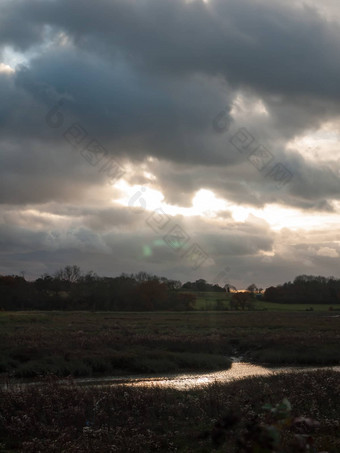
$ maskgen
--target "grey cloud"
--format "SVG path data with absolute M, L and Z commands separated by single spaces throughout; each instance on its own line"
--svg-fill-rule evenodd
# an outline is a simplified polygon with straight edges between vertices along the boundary
M 79 153 L 65 144 L 59 147 L 51 146 L 47 141 L 44 145 L 39 141 L 11 141 L 0 142 L 0 152 L 4 163 L 1 168 L 0 193 L 0 203 L 30 204 L 54 201 L 71 201 L 75 202 L 88 199 L 88 192 L 99 197 L 105 190 L 105 175 L 98 173 L 97 169 L 88 164 Z
M 20 1 L 4 2 L 6 16 L 15 15 L 17 20 L 25 16 L 27 23 L 21 27 L 23 33 L 29 34 L 28 42 L 39 43 L 41 38 L 33 34 L 38 24 L 42 26 L 47 24 L 65 31 L 74 38 L 74 42 L 80 47 L 112 55 L 116 56 L 118 49 L 143 67 L 153 71 L 179 73 L 200 71 L 211 74 L 221 73 L 237 85 L 250 85 L 260 90 L 296 94 L 306 93 L 333 97 L 338 92 L 337 88 L 340 66 L 336 64 L 339 42 L 339 29 L 336 23 L 326 22 L 312 7 L 298 8 L 291 6 L 244 0 L 213 0 L 206 4 L 202 1 L 186 2 L 178 0 L 157 1 L 151 0 L 141 3 L 130 3 L 120 0 L 112 2 L 105 0 L 94 3 L 87 0 L 80 5 L 76 0 L 62 0 L 55 2 L 33 0 L 29 3 Z M 15 33 L 12 38 L 15 43 Z
M 52 271 L 64 264 L 74 262 L 103 274 L 145 270 L 163 273 L 180 279 L 214 275 L 226 265 L 231 266 L 230 275 L 238 284 L 281 282 L 306 269 L 318 274 L 323 265 L 326 273 L 337 263 L 334 258 L 316 255 L 320 247 L 333 247 L 323 231 L 317 237 L 310 233 L 300 239 L 300 247 L 289 238 L 271 231 L 268 225 L 251 219 L 244 224 L 233 223 L 229 212 L 220 213 L 223 220 L 219 224 L 197 218 L 174 217 L 207 252 L 215 264 L 206 266 L 197 274 L 168 247 L 157 242 L 157 237 L 145 224 L 146 213 L 112 205 L 111 201 L 119 196 L 119 191 L 109 186 L 104 176 L 86 162 L 63 138 L 63 134 L 75 121 L 85 128 L 89 138 L 96 140 L 130 169 L 125 176 L 128 182 L 162 190 L 168 203 L 189 206 L 196 191 L 202 188 L 211 189 L 217 196 L 238 204 L 262 207 L 269 203 L 298 207 L 306 211 L 333 211 L 340 192 L 340 180 L 334 164 L 325 162 L 323 166 L 303 159 L 299 150 L 286 151 L 287 142 L 339 117 L 339 62 L 340 32 L 338 23 L 325 20 L 314 8 L 246 0 L 212 0 L 206 4 L 202 1 L 148 0 L 143 2 L 71 0 L 5 0 L 0 5 L 0 49 L 13 48 L 23 53 L 28 63 L 11 74 L 0 72 L 0 152 L 4 162 L 1 166 L 0 200 L 3 210 L 1 218 L 2 268 L 17 270 L 23 262 L 37 273 L 44 269 Z M 270 149 L 276 161 L 285 163 L 294 173 L 293 181 L 280 191 L 229 142 L 239 127 L 246 127 L 259 143 Z M 212 122 L 218 112 L 225 108 L 228 122 L 239 95 L 246 100 L 243 111 L 224 134 L 215 132 Z M 44 117 L 60 98 L 66 99 L 61 112 L 63 124 L 55 129 L 48 127 Z M 260 98 L 269 115 L 259 115 L 252 107 Z M 144 171 L 152 173 L 156 179 L 148 179 Z
M 43 109 L 51 108 L 47 103 L 57 99 L 57 95 L 68 97 L 64 113 L 69 122 L 77 120 L 94 136 L 98 137 L 112 153 L 125 154 L 134 159 L 142 159 L 147 153 L 181 163 L 227 166 L 236 177 L 220 182 L 221 187 L 230 185 L 231 198 L 242 201 L 242 192 L 250 203 L 264 203 L 273 196 L 260 182 L 258 173 L 242 169 L 235 172 L 234 166 L 242 162 L 242 158 L 231 146 L 228 139 L 223 140 L 211 131 L 211 122 L 223 88 L 221 80 L 211 77 L 213 65 L 207 52 L 215 39 L 214 47 L 219 53 L 230 33 L 233 37 L 224 49 L 227 61 L 237 43 L 240 49 L 236 54 L 238 60 L 245 46 L 252 48 L 261 45 L 264 55 L 269 54 L 272 68 L 273 54 L 265 49 L 273 43 L 282 59 L 285 55 L 284 49 L 277 44 L 285 32 L 291 43 L 304 29 L 303 37 L 311 32 L 311 24 L 317 26 L 313 36 L 320 30 L 335 36 L 335 25 L 325 30 L 326 24 L 311 9 L 297 14 L 301 23 L 288 15 L 289 9 L 276 6 L 263 10 L 264 6 L 259 3 L 250 23 L 247 15 L 255 7 L 244 1 L 238 4 L 231 1 L 225 6 L 216 1 L 207 6 L 199 3 L 164 2 L 151 10 L 152 0 L 141 6 L 117 2 L 102 2 L 101 9 L 87 3 L 75 18 L 76 5 L 68 2 L 66 15 L 60 14 L 66 11 L 66 5 L 63 1 L 47 3 L 32 1 L 31 8 L 15 2 L 11 4 L 34 22 L 53 23 L 55 27 L 63 27 L 76 37 L 74 45 L 49 48 L 49 52 L 32 60 L 29 68 L 18 70 L 13 81 L 18 101 L 11 106 L 7 104 L 7 111 L 20 112 L 6 120 L 4 131 L 12 134 L 19 129 L 22 135 L 46 138 L 47 132 L 40 126 Z M 322 115 L 327 115 L 326 103 L 321 113 L 317 104 L 310 114 L 300 115 L 304 97 L 301 89 L 296 99 L 283 98 L 283 106 L 264 94 L 273 119 L 266 127 L 274 125 L 275 129 L 272 144 L 274 148 L 284 132 L 291 137 L 297 132 L 321 120 Z M 183 34 L 187 22 L 193 31 L 206 21 L 209 32 L 197 33 L 197 40 L 206 39 L 206 45 L 189 39 L 190 58 L 181 60 L 182 67 L 188 67 L 180 79 L 167 67 L 167 73 L 145 72 L 141 66 L 135 67 L 130 57 L 130 34 L 133 45 L 144 46 L 139 55 L 147 62 L 157 54 L 156 48 L 162 41 L 153 38 L 162 32 L 164 48 L 158 55 L 165 54 L 167 65 L 182 52 L 188 51 Z M 95 56 L 89 42 L 94 37 L 107 45 L 112 43 L 122 51 L 105 59 L 100 51 Z M 336 178 L 331 182 L 325 172 L 325 189 L 310 206 L 327 206 L 324 199 L 331 193 L 338 197 Z M 314 190 L 303 193 L 298 184 L 292 186 L 296 192 L 292 198 L 284 197 L 287 203 L 299 202 L 299 197 L 313 197 Z M 192 46 L 200 48 L 200 65 L 207 65 L 207 71 L 201 70 L 192 63 Z M 244 77 L 258 77 L 268 66 L 265 59 L 256 72 L 244 69 Z M 127 24 L 139 24 L 134 31 L 113 25 L 119 16 Z M 300 107 L 294 107 L 299 121 L 293 120 L 293 114 L 283 115 L 284 108 L 301 103 Z M 197 188 L 192 177 L 190 184 L 177 176 L 186 187 L 181 197 Z M 166 33 L 167 28 L 180 16 L 179 31 L 175 34 Z M 231 89 L 226 99 L 230 108 L 236 93 Z M 151 27 L 153 14 L 157 16 L 161 29 Z M 272 28 L 283 16 L 287 19 L 285 26 Z M 172 39 L 175 43 L 176 52 L 166 52 Z M 92 16 L 91 27 L 84 27 L 83 20 Z M 290 156 L 290 162 L 294 162 L 294 170 L 300 171 L 294 156 Z M 266 39 L 270 33 L 280 36 L 274 40 Z M 215 180 L 210 180 L 207 184 L 219 189 Z M 268 29 L 259 26 L 261 21 L 271 25 Z M 268 93 L 274 92 L 265 78 Z M 167 190 L 169 199 L 174 199 L 173 191 Z M 170 17 L 169 25 L 163 24 L 164 17 Z M 235 63 L 228 65 L 228 71 L 234 71 Z M 29 106 L 33 106 L 34 114 L 28 114 Z M 301 165 L 302 174 L 308 174 L 307 169 Z M 136 40 L 139 32 L 146 38 Z M 183 38 L 183 46 L 178 45 L 179 38 Z M 33 18 L 32 13 L 35 9 L 39 13 Z M 277 158 L 284 153 L 276 150 Z M 301 206 L 310 202 L 301 200 Z M 213 11 L 221 13 L 216 18 Z M 112 19 L 109 30 L 108 18 Z M 227 79 L 233 80 L 228 72 Z M 143 13 L 150 9 L 150 15 Z M 243 80 L 240 73 L 237 80 Z M 153 39 L 150 53 L 151 35 Z M 218 28 L 219 21 L 224 23 Z M 258 86 L 250 84 L 256 90 Z

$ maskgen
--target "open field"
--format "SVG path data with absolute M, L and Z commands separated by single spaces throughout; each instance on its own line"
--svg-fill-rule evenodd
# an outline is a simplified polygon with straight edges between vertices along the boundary
M 0 392 L 0 450 L 8 453 L 23 451 L 30 453 L 43 452 L 112 452 L 141 453 L 153 451 L 172 452 L 256 452 L 295 452 L 312 451 L 293 447 L 292 442 L 298 443 L 312 435 L 316 452 L 339 453 L 340 386 L 339 373 L 327 370 L 300 374 L 290 373 L 265 377 L 249 378 L 225 384 L 212 384 L 207 387 L 182 391 L 157 387 L 140 388 L 128 387 L 77 387 L 71 382 L 63 385 L 51 379 L 42 385 Z M 275 447 L 276 434 L 280 426 L 275 417 L 262 408 L 267 403 L 275 405 L 287 397 L 293 408 L 282 424 L 280 447 Z M 261 443 L 262 449 L 241 449 L 240 444 L 251 446 Z M 295 439 L 294 434 L 301 435 Z
M 319 312 L 228 312 L 140 312 L 136 313 L 116 312 L 18 312 L 0 313 L 0 377 L 31 378 L 51 373 L 61 376 L 92 376 L 194 371 L 211 371 L 229 368 L 231 355 L 242 355 L 246 361 L 271 365 L 297 364 L 306 365 L 335 365 L 340 363 L 340 318 L 329 313 Z
M 195 310 L 226 310 L 230 309 L 229 301 L 231 297 L 231 293 L 219 292 L 195 292 L 185 291 L 196 296 Z M 288 304 L 267 302 L 259 300 L 254 300 L 254 310 L 277 311 L 305 311 L 311 308 L 315 311 L 329 311 L 330 305 L 324 304 Z M 333 305 L 333 309 L 340 311 L 340 305 Z
M 340 305 L 334 305 L 332 306 L 324 304 L 290 304 L 276 303 L 261 301 L 255 301 L 255 309 L 259 310 L 280 311 L 284 311 L 288 312 L 295 311 L 309 311 L 312 309 L 311 311 L 331 311 L 329 307 L 332 307 L 333 311 L 340 311 Z

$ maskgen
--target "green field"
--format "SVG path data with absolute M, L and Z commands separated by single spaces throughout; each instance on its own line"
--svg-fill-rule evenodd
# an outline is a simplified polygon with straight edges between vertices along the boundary
M 260 301 L 255 301 L 255 309 L 259 310 L 280 311 L 284 311 L 288 312 L 295 311 L 309 311 L 310 308 L 312 308 L 312 311 L 330 311 L 330 306 L 325 304 L 288 304 L 276 303 Z M 340 306 L 334 305 L 333 310 L 337 308 L 340 312 Z
M 196 296 L 196 302 L 194 308 L 196 310 L 230 310 L 230 302 L 231 294 L 219 292 L 192 292 L 190 293 Z M 305 311 L 311 308 L 315 311 L 329 311 L 330 305 L 324 304 L 287 304 L 267 302 L 256 300 L 254 302 L 254 309 L 257 310 L 282 311 Z M 332 309 L 338 309 L 340 312 L 340 305 L 334 305 Z
M 185 312 L 41 312 L 0 312 L 0 377 L 31 379 L 51 373 L 61 376 L 93 376 L 150 373 L 171 373 L 175 372 L 228 369 L 231 363 L 230 356 L 242 355 L 245 361 L 276 366 L 288 364 L 313 365 L 335 365 L 340 363 L 340 318 L 331 313 L 298 311 L 290 312 L 253 311 L 248 312 L 203 312 Z

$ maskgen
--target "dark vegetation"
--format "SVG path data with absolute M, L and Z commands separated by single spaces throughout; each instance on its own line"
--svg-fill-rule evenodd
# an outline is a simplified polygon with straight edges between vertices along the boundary
M 136 313 L 116 313 L 56 312 L 20 312 L 0 313 L 0 375 L 18 378 L 31 378 L 53 373 L 60 376 L 92 376 L 171 372 L 229 369 L 230 365 L 229 357 L 231 350 L 227 342 L 218 341 L 207 324 L 200 332 L 196 331 L 204 320 L 191 320 L 185 314 L 175 317 L 171 314 L 151 313 L 147 315 Z
M 292 282 L 285 283 L 276 287 L 271 287 L 267 288 L 264 294 L 264 300 L 275 302 L 290 304 L 298 303 L 313 304 L 340 304 L 340 279 L 335 279 L 333 276 L 328 278 L 320 276 L 300 275 Z
M 276 298 L 275 291 L 281 288 L 269 288 L 263 296 L 275 303 L 262 302 L 263 293 L 252 284 L 243 292 L 231 293 L 201 280 L 183 285 L 179 282 L 142 273 L 111 278 L 82 273 L 77 266 L 68 266 L 52 276 L 46 274 L 32 283 L 19 276 L 0 276 L 0 371 L 0 381 L 9 387 L 0 391 L 0 452 L 99 452 L 106 451 L 143 452 L 147 451 L 252 453 L 339 452 L 339 373 L 331 370 L 254 378 L 184 391 L 153 387 L 138 388 L 126 386 L 104 387 L 79 387 L 71 380 L 75 377 L 117 376 L 226 370 L 231 366 L 231 356 L 242 356 L 244 361 L 272 366 L 293 365 L 314 365 L 323 366 L 340 364 L 340 317 L 336 313 L 312 311 L 311 304 L 316 301 L 327 310 L 330 304 L 336 311 L 338 280 L 301 276 L 286 285 L 297 299 Z M 263 305 L 294 308 L 293 301 L 306 304 L 299 312 L 274 312 L 260 311 Z M 35 381 L 35 385 L 20 388 L 11 385 L 24 380 Z M 311 295 L 314 290 L 319 297 L 305 299 L 302 287 Z M 216 306 L 220 311 L 197 311 L 198 305 L 205 310 Z M 68 377 L 67 383 L 58 381 L 58 377 Z
M 285 373 L 268 377 L 249 378 L 225 384 L 213 384 L 184 391 L 169 388 L 151 387 L 140 388 L 128 386 L 94 387 L 78 387 L 71 381 L 62 384 L 50 376 L 42 385 L 0 391 L 0 443 L 2 451 L 13 452 L 24 451 L 28 453 L 45 452 L 128 452 L 141 453 L 155 451 L 172 452 L 279 453 L 317 452 L 340 453 L 339 427 L 340 409 L 340 386 L 339 373 L 328 370 L 302 373 Z
M 123 274 L 118 277 L 100 277 L 93 273 L 83 274 L 78 266 L 67 266 L 52 276 L 46 274 L 31 283 L 20 276 L 0 276 L 0 307 L 4 310 L 102 310 L 114 311 L 116 310 L 133 311 L 176 310 L 191 310 L 195 301 L 195 296 L 188 293 L 182 293 L 178 291 L 181 287 L 181 282 L 151 275 L 144 272 L 129 275 Z
M 200 279 L 194 282 L 188 282 L 184 283 L 181 287 L 182 290 L 187 290 L 197 292 L 195 291 L 202 292 L 221 292 L 225 293 L 225 289 L 221 287 L 217 284 L 210 284 L 203 279 Z
M 79 312 L 49 312 L 0 312 L 0 372 L 3 378 L 37 378 L 50 373 L 62 376 L 91 376 L 157 373 L 228 369 L 230 365 L 230 356 L 242 355 L 245 361 L 275 366 L 286 365 L 340 365 L 340 317 L 333 317 L 324 312 L 180 312 L 139 313 Z
M 78 266 L 72 265 L 59 270 L 53 275 L 44 274 L 34 281 L 27 281 L 24 277 L 15 275 L 7 276 L 0 276 L 0 310 L 66 310 L 117 311 L 154 311 L 163 310 L 187 311 L 197 309 L 197 299 L 202 293 L 215 297 L 213 308 L 219 310 L 254 310 L 256 306 L 255 302 L 261 300 L 284 304 L 321 304 L 332 306 L 340 303 L 340 280 L 333 277 L 328 278 L 302 275 L 296 278 L 293 283 L 289 282 L 279 286 L 267 288 L 264 292 L 254 284 L 249 285 L 246 292 L 233 292 L 237 289 L 228 283 L 223 288 L 216 284 L 210 284 L 203 279 L 185 283 L 141 272 L 134 274 L 123 274 L 118 277 L 100 277 L 93 272 L 83 273 Z

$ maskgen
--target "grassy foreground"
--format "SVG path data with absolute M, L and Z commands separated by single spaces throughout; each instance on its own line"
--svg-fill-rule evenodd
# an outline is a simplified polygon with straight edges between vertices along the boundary
M 0 312 L 0 377 L 32 378 L 51 373 L 61 376 L 93 376 L 213 370 L 229 369 L 231 355 L 242 354 L 247 361 L 272 365 L 296 364 L 305 365 L 335 365 L 340 363 L 340 317 L 333 317 L 331 313 L 305 312 L 228 312 L 172 312 L 130 313 L 48 312 Z
M 292 373 L 263 377 L 250 378 L 226 384 L 212 384 L 206 387 L 183 391 L 158 387 L 140 388 L 119 386 L 111 387 L 77 387 L 71 382 L 62 385 L 51 378 L 42 385 L 10 390 L 0 391 L 0 451 L 7 452 L 25 451 L 29 453 L 44 452 L 149 452 L 153 451 L 176 452 L 277 452 L 296 452 L 313 451 L 300 448 L 300 442 L 311 441 L 308 436 L 312 435 L 315 452 L 339 453 L 340 386 L 339 373 L 325 370 L 321 371 L 296 374 Z M 279 403 L 285 396 L 292 405 L 291 416 L 280 425 L 281 437 L 280 446 L 273 449 L 250 449 L 254 442 L 260 442 L 263 446 L 271 444 L 270 436 L 277 428 L 273 425 L 263 431 L 269 420 L 262 407 L 266 403 Z

